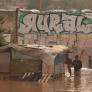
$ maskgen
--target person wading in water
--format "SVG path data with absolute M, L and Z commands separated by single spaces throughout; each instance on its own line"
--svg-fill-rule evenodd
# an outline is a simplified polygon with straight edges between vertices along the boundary
M 81 67 L 82 69 L 82 64 L 81 60 L 80 60 L 78 55 L 76 55 L 74 60 L 72 64 L 72 65 L 74 68 L 74 73 L 75 75 L 79 75 L 80 73 Z

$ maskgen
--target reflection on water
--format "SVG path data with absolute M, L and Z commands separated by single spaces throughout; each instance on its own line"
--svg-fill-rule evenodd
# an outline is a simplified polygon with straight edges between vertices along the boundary
M 80 92 L 81 88 L 81 76 L 75 76 L 74 79 L 74 87 L 77 92 Z
M 33 83 L 31 82 L 21 82 L 17 81 L 19 82 L 11 81 L 5 81 L 7 80 L 3 81 L 0 81 L 0 92 L 92 92 L 92 71 L 91 69 L 87 70 L 89 69 L 83 69 L 81 73 L 81 76 L 72 76 L 71 78 L 63 77 L 59 79 L 51 81 L 48 82 L 50 83 L 44 83 L 42 84 L 34 82 Z

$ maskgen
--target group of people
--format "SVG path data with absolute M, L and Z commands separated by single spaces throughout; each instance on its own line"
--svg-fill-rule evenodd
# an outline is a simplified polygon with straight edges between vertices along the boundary
M 76 76 L 79 72 L 80 74 L 81 67 L 82 69 L 82 64 L 81 60 L 80 60 L 78 55 L 76 55 L 74 60 L 73 61 L 69 58 L 68 57 L 68 62 L 66 62 L 68 69 L 68 71 L 70 74 L 71 77 L 71 67 L 74 67 L 74 72 Z
M 79 75 L 80 73 L 80 71 L 82 67 L 82 61 L 80 60 L 78 55 L 76 55 L 74 60 L 72 61 L 68 56 L 68 62 L 66 62 L 68 69 L 68 71 L 70 74 L 71 77 L 71 67 L 74 67 L 74 73 L 75 75 Z M 88 67 L 88 68 L 92 68 L 92 57 L 90 56 L 88 56 L 88 65 L 87 63 Z

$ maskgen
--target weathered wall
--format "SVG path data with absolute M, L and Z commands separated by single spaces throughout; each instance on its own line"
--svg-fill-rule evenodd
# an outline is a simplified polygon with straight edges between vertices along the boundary
M 8 33 L 6 32 L 11 33 L 13 30 L 14 32 L 15 26 L 15 18 L 16 14 L 15 16 L 16 12 L 14 11 L 10 11 L 6 10 L 8 11 L 0 11 L 0 17 L 3 17 L 3 22 L 1 24 L 1 20 L 0 22 L 0 26 L 2 24 L 2 26 L 5 30 L 6 28 L 5 33 Z
M 10 72 L 10 53 L 6 52 L 7 53 L 0 53 L 0 72 L 4 72 L 5 73 Z
M 59 12 L 61 13 L 50 13 L 52 12 L 46 13 L 48 12 L 40 13 L 24 13 L 23 15 L 23 11 L 21 15 L 20 13 L 19 19 L 19 23 L 20 25 L 18 30 L 19 36 L 20 37 L 24 39 L 22 39 L 25 45 L 26 44 L 35 44 L 33 43 L 42 44 L 50 44 L 48 43 L 57 44 L 63 44 L 72 46 L 76 40 L 76 32 L 77 34 L 77 43 L 82 46 L 87 45 L 89 48 L 92 44 L 90 42 L 92 37 L 91 32 L 92 34 L 92 13 L 68 13 L 70 12 L 65 13 Z
M 92 32 L 91 30 L 92 28 L 92 13 L 84 13 L 86 14 L 78 13 L 42 13 L 44 14 L 39 13 L 37 14 L 31 13 L 27 14 L 23 14 L 19 16 L 19 20 L 20 24 L 19 33 L 26 34 L 24 33 L 29 33 L 33 32 L 38 33 L 49 33 L 47 34 L 54 33 L 58 34 L 67 33 L 73 33 L 77 31 L 79 33 L 84 33 L 88 34 Z
M 34 72 L 41 71 L 42 67 L 42 63 L 41 60 L 37 59 L 35 60 L 31 55 L 27 55 L 27 53 L 24 53 L 24 54 L 21 52 L 19 52 L 15 50 L 13 51 L 12 49 L 12 56 L 11 69 L 11 73 L 14 74 L 19 74 L 27 72 Z
M 92 54 L 92 36 L 92 12 L 89 13 L 85 12 L 84 13 L 80 12 L 65 12 L 50 13 L 52 12 L 35 13 L 21 12 L 19 16 L 19 25 L 18 33 L 20 38 L 19 42 L 22 44 L 54 44 L 69 45 L 67 46 L 72 47 L 76 45 L 79 49 L 80 48 L 78 53 L 74 53 L 81 55 L 81 58 L 85 64 L 86 65 L 87 60 L 87 56 Z M 83 48 L 85 51 L 82 53 Z M 86 60 L 85 58 L 86 56 Z M 91 50 L 88 50 L 89 49 Z

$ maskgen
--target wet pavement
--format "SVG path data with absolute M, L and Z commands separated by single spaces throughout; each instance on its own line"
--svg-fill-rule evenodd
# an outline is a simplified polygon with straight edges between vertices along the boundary
M 92 92 L 92 69 L 88 69 L 84 68 L 81 73 L 81 76 L 76 76 L 72 75 L 72 77 L 63 77 L 59 79 L 51 81 L 50 81 L 47 83 L 42 83 L 32 82 L 28 82 L 12 81 L 4 80 L 0 80 L 0 92 Z

